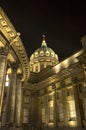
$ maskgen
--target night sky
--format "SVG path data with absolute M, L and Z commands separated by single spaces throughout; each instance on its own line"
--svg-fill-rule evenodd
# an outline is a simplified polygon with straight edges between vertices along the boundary
M 82 48 L 82 46 L 80 40 L 81 37 L 86 34 L 86 3 L 83 2 L 83 0 L 76 2 L 72 0 L 56 0 L 56 2 L 51 0 L 0 0 L 0 5 L 10 20 L 14 26 L 17 32 L 20 32 L 21 34 L 20 38 L 22 40 L 29 57 L 35 50 L 41 46 L 42 39 L 42 35 L 45 34 L 46 36 L 46 40 L 48 47 L 52 48 L 55 52 L 56 53 L 58 54 L 60 61 L 68 57 Z

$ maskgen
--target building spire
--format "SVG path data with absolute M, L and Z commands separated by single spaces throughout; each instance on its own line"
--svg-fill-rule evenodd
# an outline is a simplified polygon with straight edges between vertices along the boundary
M 47 45 L 45 39 L 45 35 L 42 35 L 43 39 L 42 41 L 42 45 L 40 46 L 44 46 L 47 47 Z

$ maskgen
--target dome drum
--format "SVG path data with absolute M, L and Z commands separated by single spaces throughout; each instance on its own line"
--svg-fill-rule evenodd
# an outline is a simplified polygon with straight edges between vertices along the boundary
M 55 53 L 51 48 L 47 47 L 47 45 L 43 36 L 43 40 L 40 48 L 39 48 L 35 51 L 34 52 L 31 56 L 30 59 L 30 64 L 31 66 L 32 64 L 33 68 L 36 63 L 40 63 L 40 65 L 43 64 L 42 61 L 43 63 L 44 61 L 44 65 L 46 61 L 46 67 L 49 65 L 53 66 L 54 65 L 58 64 L 59 62 L 57 54 L 55 54 Z

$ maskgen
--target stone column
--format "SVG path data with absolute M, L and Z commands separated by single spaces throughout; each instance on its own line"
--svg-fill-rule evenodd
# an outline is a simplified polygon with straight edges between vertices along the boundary
M 8 50 L 5 48 L 0 48 L 0 127 L 1 125 L 2 111 L 2 105 L 3 101 L 4 89 L 5 82 L 6 70 L 7 62 L 7 58 Z
M 6 112 L 6 118 L 5 122 L 7 122 L 5 124 L 9 125 L 13 125 L 15 122 L 15 100 L 16 96 L 15 98 L 16 90 L 16 78 L 17 80 L 16 75 L 16 67 L 13 63 L 13 71 L 11 76 L 10 83 L 8 88 L 7 99 Z
M 81 106 L 79 96 L 78 83 L 77 79 L 75 77 L 75 81 L 74 92 L 74 96 L 76 109 L 76 114 L 77 118 L 76 116 L 77 120 L 77 127 L 79 127 L 83 126 L 82 119 Z
M 57 126 L 57 98 L 56 91 L 56 87 L 57 86 L 53 85 L 54 97 L 54 107 L 53 105 L 54 109 L 54 128 L 58 127 Z
M 19 75 L 17 76 L 17 80 L 16 93 L 16 107 L 15 111 L 16 109 L 15 116 L 16 114 L 15 118 L 15 122 L 17 127 L 21 127 L 22 125 L 22 114 L 21 116 L 22 112 L 22 86 L 21 75 Z

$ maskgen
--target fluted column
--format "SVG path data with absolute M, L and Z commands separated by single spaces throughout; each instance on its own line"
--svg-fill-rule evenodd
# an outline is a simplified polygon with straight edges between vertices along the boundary
M 0 125 L 1 127 L 1 122 L 2 112 L 1 114 L 2 110 L 2 106 L 3 100 L 4 91 L 5 79 L 6 72 L 7 60 L 7 56 L 8 52 L 7 48 L 3 47 L 5 48 L 1 47 L 3 48 L 0 48 Z
M 21 116 L 22 112 L 22 86 L 21 75 L 17 75 L 17 80 L 16 93 L 16 106 L 15 111 L 16 109 L 15 114 L 16 114 L 15 118 L 15 122 L 17 127 L 21 127 L 22 123 L 22 114 Z
M 15 98 L 16 92 L 16 78 L 17 80 L 16 73 L 16 67 L 13 63 L 13 71 L 11 76 L 10 83 L 8 90 L 7 96 L 7 100 L 6 113 L 6 122 L 5 120 L 6 124 L 8 124 L 9 126 L 9 124 L 13 125 L 15 122 L 15 100 L 16 96 Z

